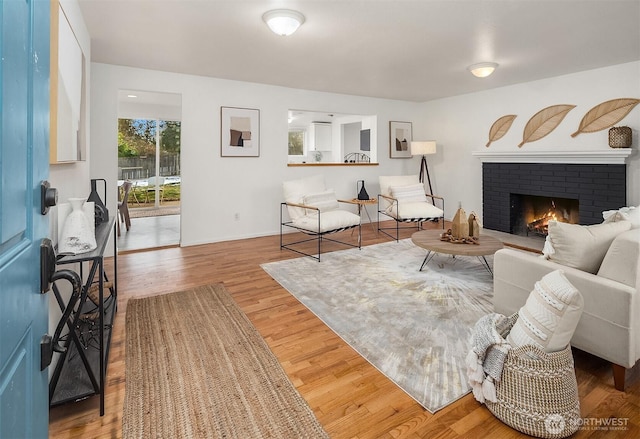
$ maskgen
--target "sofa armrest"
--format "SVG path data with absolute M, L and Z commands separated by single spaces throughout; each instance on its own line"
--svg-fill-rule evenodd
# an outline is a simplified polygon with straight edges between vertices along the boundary
M 624 284 L 570 267 L 564 266 L 548 260 L 538 255 L 510 249 L 501 249 L 495 254 L 494 263 L 494 304 L 496 311 L 506 315 L 518 311 L 524 304 L 535 283 L 545 275 L 555 270 L 563 270 L 566 277 L 581 293 L 585 299 L 584 312 L 597 314 L 608 320 L 617 322 L 628 327 L 633 322 L 631 311 L 632 299 L 635 303 L 636 290 Z M 628 312 L 622 314 L 623 309 Z
M 640 351 L 640 327 L 637 317 L 640 313 L 640 303 L 637 290 L 627 285 L 599 276 L 552 262 L 534 254 L 510 249 L 503 249 L 496 252 L 494 259 L 494 295 L 493 300 L 495 311 L 505 315 L 509 315 L 519 310 L 525 303 L 535 283 L 551 271 L 561 269 L 567 278 L 582 294 L 584 301 L 584 311 L 572 340 L 574 346 L 625 367 L 631 367 L 638 358 Z

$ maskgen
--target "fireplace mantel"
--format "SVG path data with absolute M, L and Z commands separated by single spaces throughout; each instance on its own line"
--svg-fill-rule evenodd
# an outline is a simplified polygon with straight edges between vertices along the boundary
M 634 151 L 632 148 L 609 148 L 611 149 L 592 151 L 531 151 L 527 150 L 507 151 L 473 151 L 472 155 L 478 158 L 484 163 L 553 163 L 576 164 L 624 164 L 626 160 Z

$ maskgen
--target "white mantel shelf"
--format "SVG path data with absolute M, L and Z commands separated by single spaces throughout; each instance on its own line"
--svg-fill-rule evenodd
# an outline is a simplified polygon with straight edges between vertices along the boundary
M 484 163 L 553 163 L 586 164 L 624 164 L 626 160 L 634 151 L 632 148 L 609 148 L 611 149 L 592 151 L 530 151 L 526 150 L 508 151 L 473 151 L 472 155 L 478 158 Z

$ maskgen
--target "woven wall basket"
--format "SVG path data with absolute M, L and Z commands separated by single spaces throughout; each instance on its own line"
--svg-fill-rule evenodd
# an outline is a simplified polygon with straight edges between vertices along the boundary
M 580 421 L 580 410 L 577 384 L 570 344 L 562 351 L 548 354 L 536 347 L 528 345 L 510 350 L 505 361 L 501 379 L 496 384 L 497 402 L 484 401 L 488 408 L 498 419 L 515 429 L 529 435 L 542 438 L 563 438 L 569 436 L 579 429 Z M 539 359 L 535 361 L 532 356 Z
M 609 146 L 613 148 L 627 148 L 631 146 L 632 142 L 632 131 L 630 127 L 613 127 L 609 129 Z

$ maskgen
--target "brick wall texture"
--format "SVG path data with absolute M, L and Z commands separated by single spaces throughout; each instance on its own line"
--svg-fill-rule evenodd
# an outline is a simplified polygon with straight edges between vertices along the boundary
M 602 223 L 602 211 L 621 208 L 626 205 L 626 164 L 575 164 L 501 163 L 483 163 L 483 224 L 484 228 L 510 233 L 511 201 L 511 194 L 517 194 L 577 199 L 579 203 L 579 223 L 585 225 Z

